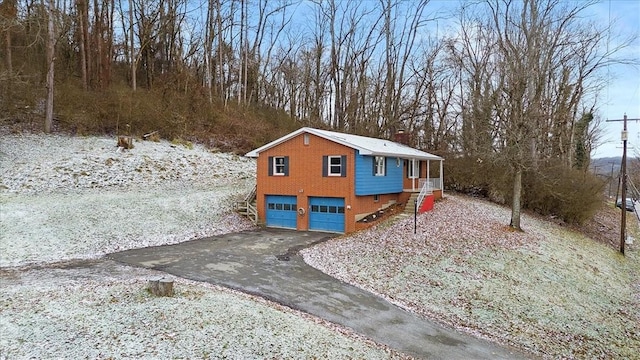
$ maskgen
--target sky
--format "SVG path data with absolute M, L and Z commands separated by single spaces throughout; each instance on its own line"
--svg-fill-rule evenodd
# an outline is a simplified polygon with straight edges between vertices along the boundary
M 593 22 L 604 27 L 610 23 L 610 30 L 607 34 L 607 42 L 610 49 L 614 49 L 624 39 L 630 40 L 630 44 L 615 54 L 615 57 L 636 61 L 637 65 L 623 64 L 609 65 L 599 74 L 607 79 L 606 85 L 598 95 L 595 116 L 600 122 L 601 136 L 591 154 L 592 158 L 615 157 L 623 156 L 621 133 L 623 129 L 623 122 L 614 120 L 622 120 L 625 114 L 630 119 L 640 119 L 640 0 L 600 0 L 585 11 L 585 20 Z M 628 156 L 640 157 L 640 121 L 631 120 L 627 122 L 628 134 Z M 453 0 L 430 0 L 428 10 L 448 17 L 459 5 L 461 1 Z M 451 19 L 441 21 L 440 29 L 446 28 Z M 572 2 L 571 0 L 559 0 L 561 1 Z M 581 3 L 586 0 L 576 0 Z
M 640 65 L 615 65 L 608 68 L 609 84 L 603 91 L 599 115 L 605 120 L 602 125 L 603 133 L 603 143 L 592 154 L 593 158 L 616 156 L 622 156 L 622 149 L 621 132 L 623 128 L 623 122 L 606 122 L 606 120 L 622 119 L 625 114 L 631 119 L 640 119 Z M 640 62 L 640 0 L 606 0 L 594 6 L 595 16 L 605 23 L 612 22 L 611 47 L 615 43 L 614 39 L 616 31 L 625 36 L 635 37 L 634 43 L 623 51 L 624 56 Z M 629 156 L 640 156 L 640 121 L 628 121 L 628 138 Z
M 605 120 L 613 120 L 622 119 L 625 114 L 631 119 L 640 119 L 640 0 L 602 0 L 589 7 L 585 13 L 586 21 L 593 21 L 601 25 L 611 24 L 610 31 L 607 35 L 610 49 L 614 48 L 623 39 L 633 38 L 632 43 L 615 55 L 627 59 L 634 59 L 639 65 L 612 65 L 606 68 L 601 74 L 608 79 L 607 85 L 598 96 L 596 118 L 600 118 L 602 135 L 598 145 L 591 154 L 593 158 L 622 156 L 622 149 L 621 132 L 623 128 L 623 122 L 612 121 L 608 122 Z M 640 156 L 640 121 L 628 121 L 628 156 Z M 458 6 L 459 1 L 451 0 L 430 0 L 430 10 L 451 11 Z

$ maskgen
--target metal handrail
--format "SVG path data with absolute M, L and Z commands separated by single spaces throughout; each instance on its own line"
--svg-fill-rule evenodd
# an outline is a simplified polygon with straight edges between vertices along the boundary
M 432 195 L 433 193 L 430 185 L 430 181 L 425 181 L 417 198 L 416 206 L 416 210 L 420 208 L 422 202 L 427 195 Z

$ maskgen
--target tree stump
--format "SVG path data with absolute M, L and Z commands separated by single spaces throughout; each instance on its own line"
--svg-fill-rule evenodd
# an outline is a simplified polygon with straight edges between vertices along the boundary
M 133 144 L 133 138 L 130 136 L 118 136 L 117 146 L 122 148 L 125 149 L 131 149 L 134 147 Z
M 161 278 L 157 278 L 148 280 L 148 289 L 150 293 L 156 296 L 163 297 L 170 297 L 174 295 L 173 286 L 173 279 L 168 279 L 163 277 Z

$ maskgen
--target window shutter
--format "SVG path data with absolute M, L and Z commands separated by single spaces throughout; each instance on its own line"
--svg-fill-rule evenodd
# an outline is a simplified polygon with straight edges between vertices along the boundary
M 422 169 L 422 161 L 418 161 L 418 172 L 417 177 L 419 178 L 421 177 Z
M 328 175 L 328 156 L 323 156 L 322 163 L 322 175 L 323 177 L 327 177 Z
M 389 161 L 386 161 L 389 159 L 385 158 L 384 163 L 384 176 L 387 176 L 388 174 L 388 165 Z
M 348 156 L 344 155 L 342 156 L 341 157 L 341 177 L 346 177 L 347 165 L 347 157 Z
M 372 175 L 374 176 L 376 175 L 377 165 L 376 157 L 374 157 L 376 156 L 372 157 L 373 161 L 373 170 Z
M 271 156 L 269 157 L 268 158 L 268 174 L 269 176 L 273 176 L 273 157 Z
M 289 175 L 289 156 L 285 156 L 284 159 L 284 175 L 287 176 Z

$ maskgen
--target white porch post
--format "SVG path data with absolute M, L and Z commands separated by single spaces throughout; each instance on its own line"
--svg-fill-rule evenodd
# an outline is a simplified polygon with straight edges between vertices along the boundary
M 430 184 L 429 183 L 430 179 L 430 160 L 427 160 L 427 169 L 426 178 L 427 184 Z M 432 190 L 430 186 L 430 185 L 427 186 L 430 188 L 428 189 Z
M 412 191 L 415 191 L 416 189 L 416 179 L 415 175 L 416 171 L 416 159 L 414 158 L 411 159 L 412 165 L 412 170 L 410 174 L 412 178 Z
M 443 160 L 440 160 L 440 173 L 439 171 L 440 182 L 441 196 L 444 197 L 444 191 L 443 174 Z

